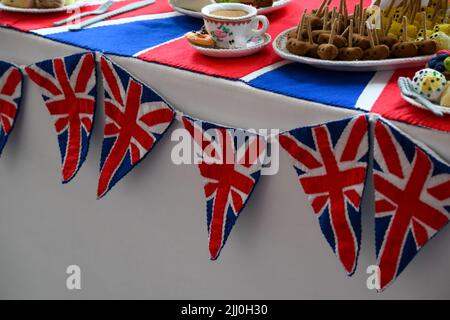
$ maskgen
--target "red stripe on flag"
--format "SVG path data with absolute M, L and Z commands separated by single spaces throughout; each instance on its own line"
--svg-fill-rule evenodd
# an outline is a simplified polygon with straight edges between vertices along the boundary
M 19 70 L 15 68 L 13 68 L 7 79 L 5 84 L 0 92 L 0 93 L 5 95 L 12 96 L 14 93 L 17 87 L 22 80 L 22 76 Z
M 19 13 L 0 11 L 0 25 L 12 27 L 19 30 L 26 31 L 52 27 L 54 27 L 53 23 L 69 17 L 78 12 L 62 12 L 50 14 L 46 14 L 32 15 L 24 13 Z M 172 12 L 173 10 L 168 4 L 168 0 L 156 0 L 156 3 L 136 10 L 113 17 L 106 20 L 113 20 L 137 16 L 144 15 Z M 131 3 L 140 1 L 142 0 L 125 0 L 114 3 L 112 7 L 108 10 L 111 11 L 120 8 Z M 92 11 L 101 5 L 90 5 L 79 8 L 80 13 Z M 84 20 L 92 18 L 92 15 L 81 19 Z
M 407 102 L 401 97 L 397 83 L 399 76 L 412 78 L 418 69 L 403 69 L 395 72 L 391 78 L 383 91 L 376 101 L 371 110 L 372 112 L 377 113 L 388 119 L 405 122 L 409 124 L 421 126 L 444 131 L 450 132 L 450 115 L 445 115 L 441 117 L 437 116 L 426 110 L 413 106 Z
M 402 179 L 404 178 L 403 169 L 396 147 L 390 135 L 390 130 L 387 129 L 385 125 L 378 121 L 375 125 L 375 138 L 377 141 L 381 152 L 385 161 L 388 172 Z
M 342 154 L 340 161 L 353 161 L 356 157 L 358 149 L 361 144 L 361 140 L 363 139 L 367 132 L 367 125 L 368 127 L 367 119 L 363 116 L 357 118 L 350 134 L 349 139 Z

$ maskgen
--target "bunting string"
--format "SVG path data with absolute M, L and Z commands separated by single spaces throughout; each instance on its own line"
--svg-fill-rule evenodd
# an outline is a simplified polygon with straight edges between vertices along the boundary
M 306 195 L 325 239 L 349 276 L 356 271 L 362 236 L 361 217 L 361 203 L 368 175 L 373 174 L 375 198 L 375 250 L 379 272 L 379 291 L 384 290 L 398 277 L 421 249 L 448 224 L 450 217 L 450 166 L 426 146 L 411 138 L 388 121 L 374 114 L 365 114 L 312 126 L 296 128 L 274 135 L 259 134 L 242 128 L 234 128 L 197 119 L 185 114 L 170 104 L 157 92 L 106 56 L 98 53 L 88 52 L 64 57 L 55 58 L 20 67 L 0 60 L 0 155 L 13 128 L 22 97 L 23 71 L 39 89 L 56 131 L 61 157 L 62 182 L 67 183 L 74 178 L 86 159 L 91 134 L 95 119 L 97 96 L 97 69 L 103 81 L 103 105 L 105 121 L 97 196 L 102 198 L 152 151 L 175 120 L 181 122 L 193 146 L 200 175 L 204 183 L 209 254 L 212 261 L 217 259 L 260 179 L 269 146 L 277 142 L 291 157 L 299 184 Z M 369 158 L 373 156 L 373 167 L 369 167 Z

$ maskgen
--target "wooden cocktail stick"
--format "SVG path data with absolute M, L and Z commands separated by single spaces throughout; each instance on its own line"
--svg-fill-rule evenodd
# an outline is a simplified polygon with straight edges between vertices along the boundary
M 391 28 L 393 20 L 393 18 L 394 17 L 390 16 L 387 24 L 385 30 L 385 34 L 383 35 L 387 36 L 389 33 L 389 31 Z
M 427 17 L 426 12 L 422 12 L 422 27 L 424 31 L 423 40 L 421 41 L 416 41 L 416 45 L 418 50 L 418 54 L 421 55 L 430 55 L 436 53 L 437 49 L 437 43 L 433 40 L 429 40 L 428 38 L 427 31 L 426 27 L 427 27 L 426 21 Z
M 360 25 L 359 34 L 361 35 L 365 35 L 365 19 L 360 18 Z M 361 17 L 366 15 L 366 9 L 360 11 L 363 13 L 361 13 Z
M 400 14 L 399 18 L 402 19 L 403 15 L 404 17 L 405 15 L 406 14 L 408 9 L 408 5 L 405 5 L 402 9 L 401 13 Z
M 397 0 L 391 0 L 387 8 L 384 13 L 384 16 L 387 17 L 389 16 L 396 1 Z
M 301 18 L 300 21 L 299 25 L 297 27 L 297 40 L 303 40 L 302 33 L 303 30 L 305 26 L 305 17 L 307 10 L 308 9 L 305 9 Z
M 418 48 L 416 43 L 414 42 L 408 41 L 407 34 L 407 17 L 403 15 L 402 22 L 402 30 L 403 28 L 402 37 L 402 41 L 398 43 L 395 44 L 392 48 L 392 53 L 395 57 L 400 58 L 412 57 L 417 56 L 418 52 Z
M 314 44 L 313 40 L 312 29 L 310 21 L 308 21 L 307 26 L 308 40 L 309 44 Z
M 318 53 L 318 49 L 319 45 L 314 43 L 313 36 L 312 27 L 310 21 L 308 21 L 307 26 L 308 40 L 308 44 L 309 48 L 307 49 L 306 54 L 307 56 L 315 58 L 319 58 Z
M 359 33 L 359 25 L 360 27 L 359 20 L 359 5 L 355 5 L 354 12 L 353 16 L 356 29 L 356 32 Z
M 402 33 L 402 41 L 405 42 L 407 41 L 407 17 L 405 16 L 403 16 L 402 21 L 402 28 L 403 32 Z
M 336 21 L 334 21 L 331 28 L 331 32 L 328 43 L 325 43 L 318 46 L 317 53 L 320 58 L 326 60 L 335 60 L 339 53 L 339 50 L 333 43 L 334 38 L 336 29 Z
M 412 0 L 410 7 L 410 9 L 407 16 L 409 20 L 409 21 L 413 22 L 414 20 L 416 8 L 416 1 L 414 0 Z
M 431 25 L 433 26 L 436 24 L 437 16 L 438 18 L 440 11 L 441 13 L 441 9 L 437 6 L 434 13 L 431 21 Z
M 322 12 L 328 0 L 323 0 L 321 4 L 316 13 L 319 17 L 320 16 L 322 15 Z
M 366 22 L 366 27 L 370 42 L 371 48 L 375 48 L 375 41 L 373 36 L 372 29 L 370 27 L 369 22 Z
M 348 32 L 348 47 L 344 47 L 339 49 L 339 53 L 337 59 L 339 60 L 348 61 L 352 61 L 359 60 L 363 58 L 364 54 L 363 50 L 359 47 L 353 47 L 353 42 L 354 22 L 351 18 L 348 28 L 347 26 Z
M 370 48 L 364 51 L 364 58 L 367 60 L 380 60 L 385 59 L 389 56 L 390 52 L 390 50 L 388 46 L 378 44 L 376 38 L 376 32 L 375 28 L 367 22 L 367 31 L 370 42 Z
M 328 44 L 333 44 L 334 39 L 336 32 L 336 22 L 335 20 L 332 24 L 330 37 L 329 38 Z
M 385 24 L 381 18 L 380 24 L 381 30 L 380 35 L 379 37 L 377 33 L 375 33 L 377 37 L 377 42 L 386 45 L 391 49 L 393 45 L 397 43 L 398 41 L 396 37 L 388 35 L 389 34 L 389 30 L 392 23 L 392 16 L 390 16 L 389 19 L 387 26 Z
M 341 13 L 339 13 L 337 19 L 337 26 L 336 33 L 339 33 L 341 29 L 341 24 L 342 24 L 341 22 L 343 17 Z
M 359 0 L 360 14 L 360 21 L 365 20 L 365 17 L 366 13 L 365 8 L 363 11 L 364 6 L 363 5 L 363 0 Z
M 347 27 L 341 34 L 342 37 L 345 37 L 348 32 L 349 32 L 350 26 L 351 25 L 347 26 Z
M 427 16 L 426 12 L 422 12 L 422 27 L 424 31 L 424 35 L 423 36 L 424 40 L 427 40 L 428 36 L 427 35 L 427 27 L 426 22 Z
M 348 23 L 348 13 L 347 2 L 348 1 L 344 0 L 344 24 L 347 25 Z
M 351 18 L 349 27 L 348 45 L 348 47 L 351 48 L 353 47 L 353 28 L 354 28 L 353 24 L 353 20 Z
M 328 21 L 329 15 L 329 7 L 327 6 L 326 5 L 324 13 L 325 11 L 325 13 L 323 17 L 323 28 L 321 29 L 326 30 L 327 30 Z
M 375 45 L 379 45 L 380 44 L 378 35 L 375 28 L 371 28 L 371 33 L 373 34 Z
M 337 8 L 335 7 L 334 6 L 332 11 L 331 18 L 331 23 L 333 23 L 336 18 L 337 14 Z

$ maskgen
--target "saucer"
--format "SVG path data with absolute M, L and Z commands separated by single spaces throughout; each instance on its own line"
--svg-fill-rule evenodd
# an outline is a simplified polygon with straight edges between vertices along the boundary
M 207 56 L 219 58 L 227 58 L 242 57 L 254 54 L 262 49 L 271 42 L 271 36 L 267 33 L 260 36 L 255 36 L 248 41 L 246 48 L 226 49 L 214 47 L 206 47 L 195 45 L 189 42 L 188 43 L 198 52 Z

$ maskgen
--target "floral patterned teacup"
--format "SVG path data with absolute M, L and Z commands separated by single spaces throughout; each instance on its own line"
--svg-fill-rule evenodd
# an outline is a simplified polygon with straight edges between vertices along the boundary
M 256 36 L 264 35 L 268 28 L 269 22 L 265 16 L 257 15 L 257 11 L 254 7 L 237 3 L 218 3 L 205 6 L 202 10 L 205 26 L 207 31 L 212 37 L 216 43 L 217 47 L 228 49 L 246 48 L 249 40 Z M 230 10 L 243 11 L 247 13 L 246 15 L 236 17 L 222 16 L 211 14 L 221 10 Z M 259 23 L 263 26 L 258 30 Z

